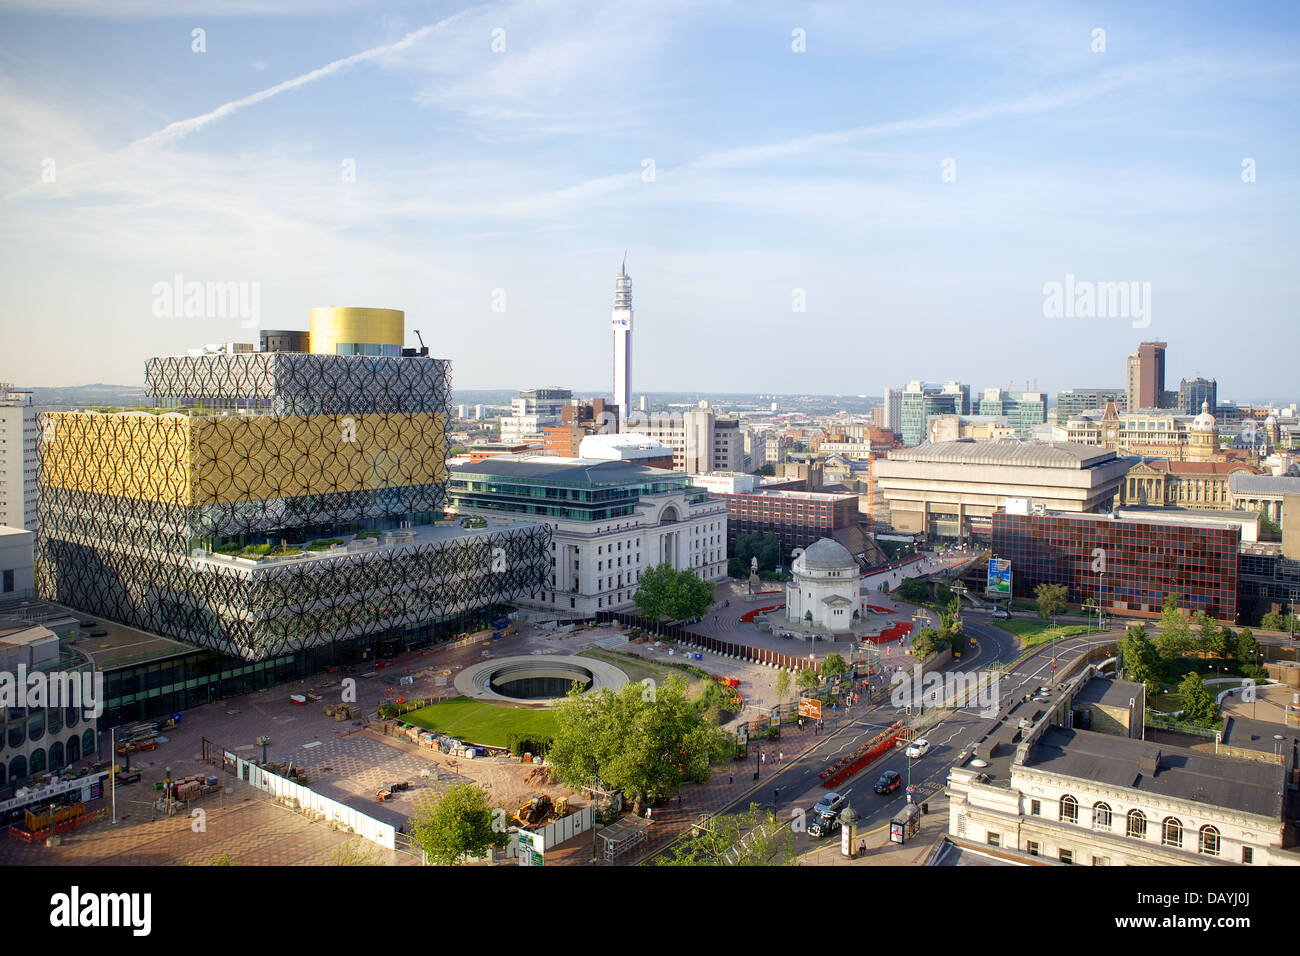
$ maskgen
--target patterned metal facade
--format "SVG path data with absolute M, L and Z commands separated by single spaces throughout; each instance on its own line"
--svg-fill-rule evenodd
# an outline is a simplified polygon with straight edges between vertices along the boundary
M 146 370 L 150 394 L 185 412 L 59 412 L 41 417 L 36 586 L 44 598 L 250 661 L 335 642 L 435 632 L 439 624 L 542 587 L 549 572 L 550 528 L 532 524 L 470 534 L 430 526 L 441 517 L 445 493 L 445 427 L 448 363 L 421 357 L 382 359 L 279 353 L 151 359 Z M 382 542 L 361 540 L 327 551 L 302 548 L 311 541 L 363 532 L 385 532 Z M 299 546 L 280 558 L 231 553 L 262 543 Z

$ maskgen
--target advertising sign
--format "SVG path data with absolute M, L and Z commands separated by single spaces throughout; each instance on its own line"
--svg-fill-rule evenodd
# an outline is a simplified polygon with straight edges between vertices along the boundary
M 1012 589 L 1012 573 L 1010 560 L 990 558 L 988 564 L 986 592 L 991 594 L 1011 597 Z

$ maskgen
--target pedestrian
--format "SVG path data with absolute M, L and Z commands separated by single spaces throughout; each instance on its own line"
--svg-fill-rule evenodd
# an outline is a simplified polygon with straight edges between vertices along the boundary
M 650 807 L 646 807 L 645 817 L 648 821 L 651 820 L 652 814 L 652 810 Z
M 784 759 L 784 755 L 783 751 L 778 753 L 778 763 L 783 764 Z
M 760 753 L 760 763 L 765 765 L 766 759 L 766 753 Z
M 729 772 L 729 785 L 730 785 L 734 784 L 734 772 Z
M 858 851 L 859 855 L 865 855 L 866 850 L 865 843 L 864 839 L 860 841 Z

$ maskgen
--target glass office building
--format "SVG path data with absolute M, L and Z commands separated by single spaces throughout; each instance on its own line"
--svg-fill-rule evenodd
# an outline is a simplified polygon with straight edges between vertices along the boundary
M 1035 587 L 1043 583 L 1067 585 L 1071 604 L 1097 599 L 1105 609 L 1159 613 L 1167 594 L 1178 594 L 1179 606 L 1191 613 L 1201 612 L 1229 624 L 1237 620 L 1238 557 L 1242 531 L 1238 525 L 1181 524 L 1156 520 L 1115 519 L 1106 515 L 1010 514 L 1000 510 L 992 515 L 992 545 L 994 557 L 1011 560 L 1016 597 L 1033 598 Z

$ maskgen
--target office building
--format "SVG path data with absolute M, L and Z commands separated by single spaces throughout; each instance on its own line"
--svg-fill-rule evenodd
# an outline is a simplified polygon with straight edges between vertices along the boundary
M 1196 415 L 1206 403 L 1211 411 L 1217 410 L 1217 380 L 1197 377 L 1190 380 L 1184 379 L 1180 381 L 1178 407 L 1185 414 Z
M 794 548 L 806 548 L 821 538 L 831 538 L 843 545 L 856 557 L 867 551 L 858 517 L 858 495 L 854 493 L 828 493 L 771 489 L 760 485 L 752 492 L 720 493 L 726 505 L 728 517 L 728 551 L 734 551 L 738 535 L 775 533 L 779 537 L 782 560 L 786 561 Z
M 1047 407 L 1046 396 L 1040 392 L 1012 392 L 996 387 L 985 389 L 979 403 L 979 416 L 995 416 L 1007 418 L 1015 433 L 1023 437 L 1028 437 L 1032 428 L 1046 422 Z
M 1131 411 L 1160 408 L 1165 402 L 1165 356 L 1167 342 L 1142 342 L 1137 350 L 1129 355 L 1126 366 L 1126 410 Z
M 1071 417 L 1089 412 L 1103 412 L 1107 403 L 1112 401 L 1121 407 L 1126 407 L 1127 393 L 1125 388 L 1076 388 L 1059 392 L 1056 398 L 1057 421 L 1063 423 Z
M 1071 444 L 1047 444 L 1007 439 L 983 442 L 953 441 L 894 451 L 874 464 L 875 479 L 888 503 L 894 529 L 942 540 L 988 539 L 991 515 L 1005 504 L 1007 497 L 1031 498 L 1051 509 L 1083 513 L 1108 510 L 1131 463 L 1116 456 L 1114 452 Z
M 1182 461 L 1208 462 L 1219 457 L 1219 436 L 1217 420 L 1203 404 L 1201 414 L 1189 416 L 1167 409 L 1145 408 L 1121 413 L 1113 403 L 1108 403 L 1103 413 L 1083 413 L 1064 422 L 1068 440 L 1073 443 L 1110 449 L 1122 454 Z
M 1202 612 L 1219 620 L 1235 624 L 1237 608 L 1238 552 L 1243 539 L 1243 523 L 1224 512 L 1177 514 L 1168 509 L 1143 512 L 1126 508 L 1120 515 L 1012 513 L 1010 508 L 993 513 L 991 546 L 996 557 L 1011 560 L 1015 596 L 1033 598 L 1035 588 L 1042 583 L 1067 585 L 1069 602 L 1079 604 L 1091 598 L 1108 610 L 1158 614 L 1170 592 L 1179 596 L 1179 606 L 1188 613 Z M 1105 554 L 1104 573 L 1099 573 L 1097 554 Z
M 969 415 L 971 411 L 970 404 L 970 386 L 951 381 L 942 386 L 925 384 L 919 381 L 911 381 L 901 392 L 899 400 L 899 426 L 888 425 L 900 437 L 904 445 L 918 445 L 926 440 L 929 417 L 939 415 Z
M 449 362 L 402 354 L 403 318 L 391 310 L 313 309 L 310 353 L 264 352 L 151 358 L 146 364 L 146 392 L 159 404 L 155 412 L 61 412 L 42 415 L 36 575 L 40 597 L 248 662 L 283 657 L 286 671 L 310 673 L 325 665 L 428 643 L 484 622 L 542 581 L 550 529 L 541 524 L 469 530 L 442 519 Z
M 646 415 L 636 412 L 621 428 L 673 449 L 673 469 L 695 475 L 715 471 L 741 471 L 744 458 L 744 439 L 738 419 L 719 416 L 702 401 L 700 406 L 680 413 L 658 413 Z
M 0 525 L 36 531 L 37 471 L 36 450 L 37 440 L 37 408 L 33 405 L 31 392 L 15 389 L 11 385 L 0 383 Z
M 549 564 L 543 581 L 515 599 L 519 606 L 562 619 L 592 617 L 600 610 L 632 608 L 641 573 L 665 561 L 677 569 L 692 569 L 702 580 L 715 581 L 726 575 L 727 508 L 682 474 L 619 460 L 573 459 L 513 455 L 455 468 L 448 485 L 452 511 L 462 515 L 483 515 L 497 519 L 544 523 L 550 531 Z

